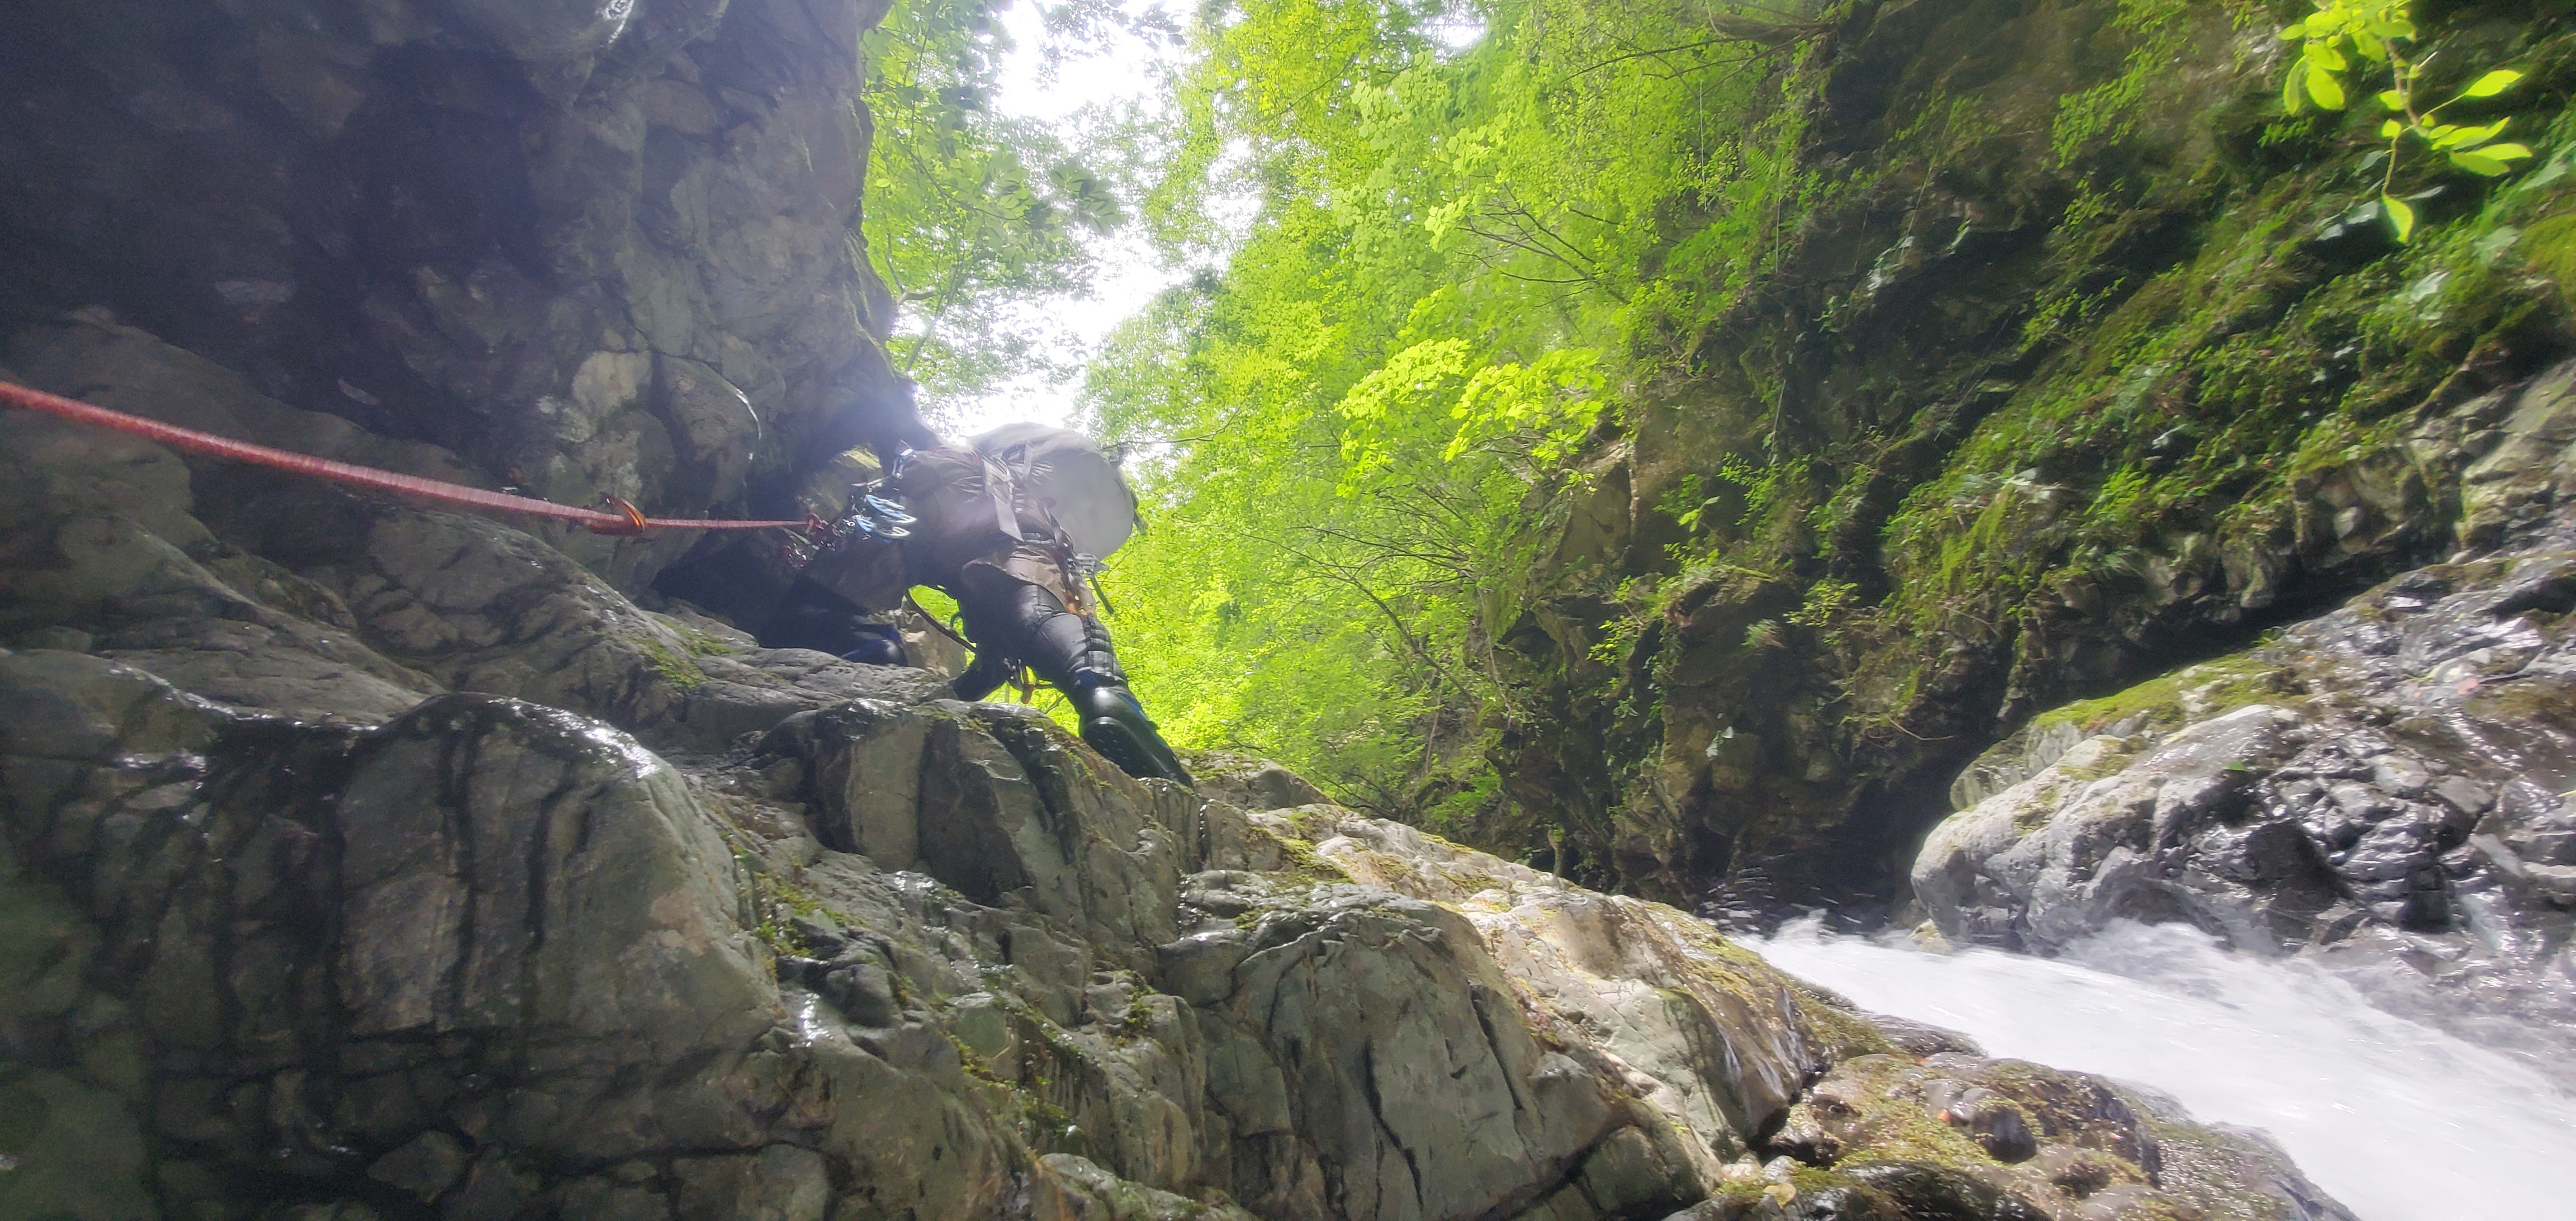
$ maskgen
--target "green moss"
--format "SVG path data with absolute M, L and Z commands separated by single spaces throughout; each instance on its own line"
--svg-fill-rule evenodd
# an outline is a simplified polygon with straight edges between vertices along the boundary
M 1836 1059 L 1875 1054 L 1896 1054 L 1898 1049 L 1876 1025 L 1859 1016 L 1831 1004 L 1792 981 L 1803 1000 L 1800 1011 L 1807 1021 L 1814 1044 Z
M 2576 304 L 2576 213 L 2546 218 L 2521 231 L 2517 247 L 2519 253 L 2536 268 L 2551 278 L 2564 299 Z
M 2029 594 L 2048 570 L 2116 572 L 2134 552 L 2175 532 L 2226 526 L 2225 505 L 2238 525 L 2262 525 L 2301 475 L 2338 462 L 2357 461 L 2397 440 L 2392 410 L 2421 400 L 2478 337 L 2514 325 L 2530 307 L 2530 294 L 2487 270 L 2476 246 L 2490 226 L 2457 224 L 2438 240 L 2343 276 L 2323 276 L 2324 287 L 2301 301 L 2325 270 L 2283 238 L 2315 207 L 2316 176 L 2284 175 L 2245 207 L 2215 218 L 2194 259 L 2158 275 L 2048 364 L 1955 451 L 1942 474 L 1917 488 L 1887 526 L 1899 600 L 1919 627 L 1943 626 L 1942 604 L 1971 594 L 1999 611 Z M 2169 434 L 2187 439 L 2189 453 L 2150 470 L 2149 443 Z M 2306 380 L 2280 377 L 2284 367 L 2314 370 Z
M 1130 1036 L 1141 1036 L 1150 1028 L 1155 1016 L 1154 1009 L 1150 1002 L 1151 993 L 1140 992 L 1131 1002 L 1120 1020 L 1120 1024 Z
M 1912 1061 L 1897 1055 L 1878 1055 L 1855 1058 L 1840 1067 L 1856 1076 L 1859 1087 L 1844 1096 L 1845 1103 L 1861 1108 L 1860 1120 L 1852 1126 L 1842 1164 L 1855 1165 L 1877 1162 L 1917 1162 L 1966 1167 L 1997 1164 L 1967 1132 L 1928 1113 L 1919 1094 L 1904 1083 Z
M 2273 1221 L 2278 1215 L 2274 1201 L 2237 1190 L 2234 1185 L 2247 1161 L 2246 1150 L 2229 1138 L 2207 1128 L 2166 1122 L 2133 1099 L 2127 1103 L 2155 1143 L 2159 1154 L 2159 1186 L 2166 1192 L 2183 1197 L 2181 1203 L 2198 1206 L 2176 1212 L 2159 1211 L 2150 1215 L 2161 1221 L 2166 1217 L 2193 1218 L 2203 1221 Z
M 652 669 L 673 686 L 683 691 L 694 689 L 707 681 L 705 675 L 692 660 L 674 652 L 652 638 L 641 638 L 638 642 Z
M 760 918 L 750 931 L 780 956 L 810 957 L 814 951 L 792 923 L 797 916 L 825 924 L 840 924 L 837 915 L 798 886 L 770 870 L 763 862 L 738 847 L 733 854 L 737 869 L 748 885 L 751 911 Z M 906 986 L 898 975 L 894 983 L 899 995 Z
M 943 1026 L 938 1031 L 948 1041 L 958 1056 L 964 1071 L 971 1077 L 987 1084 L 1016 1092 L 1018 1088 L 1016 1081 L 1008 1080 L 995 1073 L 982 1056 L 955 1031 Z
M 772 901 L 794 914 L 816 920 L 837 923 L 834 913 L 800 887 L 783 879 L 772 878 L 769 885 Z
M 792 927 L 773 920 L 764 920 L 753 928 L 754 935 L 769 946 L 777 956 L 806 957 L 811 955 L 811 948 Z
M 1324 807 L 1304 806 L 1281 812 L 1278 816 L 1296 830 L 1296 834 L 1310 841 L 1329 836 L 1337 826 L 1339 815 Z
M 735 652 L 735 646 L 716 636 L 683 625 L 674 627 L 675 634 L 679 635 L 687 652 L 692 656 L 718 656 L 729 655 Z
M 1855 1180 L 1828 1170 L 1802 1165 L 1792 1165 L 1785 1186 L 1789 1189 L 1788 1202 L 1799 1196 L 1822 1192 L 1832 1188 L 1856 1186 Z M 1752 1201 L 1768 1195 L 1776 1200 L 1781 1198 L 1780 1186 L 1765 1179 L 1726 1180 L 1717 1185 L 1712 1197 L 1717 1200 L 1735 1202 Z
M 2042 714 L 2033 721 L 2035 729 L 2066 724 L 2089 733 L 2100 732 L 2135 718 L 2140 729 L 2171 730 L 2194 718 L 2183 707 L 2186 692 L 2193 696 L 2194 714 L 2202 719 L 2256 703 L 2284 702 L 2282 668 L 2251 654 L 2243 654 L 2183 667 L 2108 696 L 2071 703 Z
M 1311 880 L 1347 882 L 1351 880 L 1348 874 L 1337 865 L 1317 855 L 1311 846 L 1303 841 L 1290 839 L 1281 841 L 1292 863 L 1290 871 Z
M 1343 869 L 1315 853 L 1313 841 L 1331 832 L 1337 815 L 1314 809 L 1300 809 L 1282 815 L 1298 832 L 1300 836 L 1281 836 L 1258 824 L 1249 828 L 1253 835 L 1267 837 L 1279 846 L 1289 863 L 1284 871 L 1306 881 L 1323 882 L 1348 882 L 1352 879 Z

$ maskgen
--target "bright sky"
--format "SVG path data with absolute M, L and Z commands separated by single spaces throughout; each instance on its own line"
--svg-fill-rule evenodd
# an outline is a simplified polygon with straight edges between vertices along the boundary
M 1100 53 L 1066 61 L 1051 78 L 1044 68 L 1045 35 L 1039 0 L 1018 0 L 1001 11 L 1002 23 L 1014 45 L 994 107 L 1003 114 L 1060 123 L 1088 106 L 1119 107 L 1139 100 L 1159 109 L 1168 70 L 1179 65 L 1179 48 L 1120 34 Z M 1190 268 L 1169 266 L 1141 235 L 1129 230 L 1098 242 L 1099 267 L 1090 295 L 1045 304 L 1052 326 L 1070 333 L 1084 360 L 1094 355 L 1113 328 L 1145 309 L 1157 294 L 1188 276 Z M 966 436 L 1006 423 L 1027 420 L 1080 428 L 1078 374 L 1059 382 L 1029 374 L 978 400 L 939 404 Z M 1450 53 L 1462 51 L 1482 38 L 1483 24 L 1462 4 L 1456 13 L 1434 24 L 1428 32 Z M 1219 225 L 1247 233 L 1259 205 L 1248 192 L 1210 201 Z
M 995 107 L 1003 114 L 1058 122 L 1091 105 L 1113 106 L 1161 96 L 1162 68 L 1178 59 L 1176 50 L 1122 35 L 1103 55 L 1066 61 L 1052 80 L 1044 79 L 1042 49 L 1045 37 L 1037 2 L 1020 0 L 1000 14 L 1015 47 Z M 1139 234 L 1123 233 L 1101 243 L 1099 271 L 1091 296 L 1051 303 L 1052 323 L 1071 332 L 1088 358 L 1117 324 L 1141 311 L 1160 292 L 1186 276 L 1186 270 L 1166 267 Z M 1063 426 L 1075 423 L 1078 379 L 1055 383 L 1032 375 L 978 401 L 952 405 L 963 432 L 970 435 L 1004 423 L 1028 419 Z

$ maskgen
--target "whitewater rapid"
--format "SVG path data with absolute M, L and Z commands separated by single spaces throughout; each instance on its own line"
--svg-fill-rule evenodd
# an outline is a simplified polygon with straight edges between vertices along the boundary
M 2576 1217 L 2576 1102 L 2522 1063 L 2373 1008 L 2350 986 L 2303 964 L 2263 961 L 2225 952 L 2203 934 L 2181 926 L 2118 925 L 2051 960 L 1980 949 L 1944 954 L 1819 933 L 1810 921 L 1746 943 L 1786 971 L 1843 994 L 1865 1009 L 1942 1026 L 1974 1037 L 1992 1054 L 2139 1083 L 2177 1098 L 2201 1121 L 2262 1128 L 2286 1149 L 2310 1178 L 2366 1221 Z

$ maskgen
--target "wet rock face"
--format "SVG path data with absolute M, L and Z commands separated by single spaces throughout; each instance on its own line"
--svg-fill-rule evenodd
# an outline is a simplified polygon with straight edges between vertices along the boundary
M 1833 1167 L 1864 1185 L 1880 1215 L 2103 1218 L 2227 1214 L 2245 1206 L 2241 1184 L 2263 1182 L 2261 1208 L 2268 1215 L 2325 1221 L 2352 1215 L 2293 1176 L 2281 1177 L 2288 1159 L 2265 1141 L 2238 1133 L 2216 1134 L 2190 1126 L 2168 1098 L 2029 1064 L 1946 1052 L 1919 1059 L 1880 1054 L 1850 1059 L 1832 1069 L 1789 1114 L 1773 1145 L 1808 1164 Z
M 1220 752 L 1204 752 L 1189 760 L 1197 791 L 1211 799 L 1223 801 L 1249 811 L 1274 810 L 1327 802 L 1327 797 L 1311 783 L 1275 762 Z
M 1504 791 L 1471 828 L 1477 843 L 1607 885 L 1764 923 L 1825 902 L 1866 923 L 1902 899 L 1904 866 L 1959 768 L 2022 722 L 2072 698 L 2124 686 L 2460 549 L 2493 546 L 2531 472 L 2567 443 L 2543 385 L 2576 347 L 2566 280 L 2524 235 L 2565 206 L 2564 180 L 2480 197 L 2450 233 L 2510 254 L 2506 263 L 2391 246 L 2338 219 L 2345 161 L 2271 158 L 2281 66 L 2213 9 L 2171 9 L 2152 19 L 2101 0 L 1852 5 L 1807 61 L 1798 165 L 1836 190 L 1784 214 L 1775 267 L 1736 297 L 1682 284 L 1732 308 L 1660 348 L 1668 374 L 1637 386 L 1625 429 L 1588 452 L 1584 472 L 1530 516 L 1526 564 L 1486 603 L 1480 634 L 1514 709 L 1487 753 Z M 2558 31 L 2509 6 L 2467 5 L 2444 19 L 2539 53 Z M 2432 301 L 2399 340 L 2365 339 L 2387 300 L 2413 291 Z M 2514 116 L 2515 131 L 2542 131 L 2556 113 L 2544 103 Z
M 2089 1215 L 2327 1216 L 2292 1169 L 2193 1128 L 2228 1156 L 2171 1183 L 2172 1131 L 2119 1144 L 2007 1070 L 1968 1060 L 1947 1035 L 1874 1020 L 1781 975 L 1675 909 L 1604 894 L 1327 805 L 1304 780 L 1253 760 L 1210 768 L 1206 795 L 1135 782 L 1027 710 L 946 702 L 936 676 L 757 647 L 731 623 L 641 593 L 676 563 L 709 591 L 779 580 L 769 552 L 594 536 L 362 497 L 0 413 L 0 1146 L 0 1216 L 271 1221 L 815 1221 L 844 1216 L 1629 1221 L 1661 1216 L 1930 1218 L 2031 1215 L 2080 1196 Z M 881 10 L 851 0 L 154 5 L 27 0 L 0 11 L 0 231 L 14 259 L 0 359 L 11 379 L 253 441 L 451 481 L 691 515 L 842 481 L 820 463 L 902 394 L 879 350 L 889 307 L 848 246 L 867 140 L 854 46 Z M 1846 1121 L 1858 1081 L 1923 1100 L 1958 1085 L 1956 1140 L 1891 1144 Z M 2107 1086 L 2052 1076 L 2050 1091 L 2098 1099 Z
M 159 446 L 16 411 L 0 417 L 0 640 L 130 661 L 192 692 L 234 706 L 308 720 L 380 724 L 440 690 L 465 690 L 521 698 L 604 718 L 670 752 L 715 753 L 795 712 L 863 695 L 925 697 L 939 686 L 926 672 L 850 665 L 813 652 L 763 650 L 731 626 L 699 616 L 646 612 L 554 545 L 578 536 L 542 526 L 544 537 L 485 520 L 348 495 L 318 483 L 208 461 L 193 471 Z M 471 478 L 452 453 L 431 446 L 391 442 L 328 416 L 295 411 L 256 393 L 234 375 L 133 329 L 90 318 L 23 338 L 14 351 L 34 367 L 87 378 L 91 396 L 107 406 L 148 402 L 179 423 L 430 477 Z
M 768 733 L 680 768 L 599 719 L 491 694 L 436 693 L 381 724 L 295 721 L 194 695 L 126 660 L 57 648 L 0 651 L 0 1084 L 1 1207 L 81 1217 L 790 1219 L 865 1215 L 1603 1221 L 1698 1209 L 1726 1216 L 1953 1217 L 1957 1191 L 1999 1208 L 2037 1189 L 1975 1169 L 2047 1159 L 2048 1112 L 1971 1122 L 1989 1145 L 1904 1149 L 1874 1162 L 1804 1136 L 1809 1080 L 1954 1040 L 1877 1023 L 1774 971 L 1677 910 L 1604 894 L 1324 804 L 1252 813 L 1160 783 L 1139 784 L 1027 709 L 918 698 L 844 699 L 783 717 Z M 2248 1154 L 2189 1187 L 2247 1217 L 2297 1217 L 2274 1201 L 2308 1189 L 2287 1166 Z M 2154 1168 L 2104 1172 L 2145 1193 Z M 1764 1176 L 1794 1154 L 1820 1168 Z M 793 674 L 792 657 L 739 664 Z
M 1134 781 L 1029 709 L 953 702 L 935 675 L 769 649 L 684 606 L 647 612 L 538 535 L 496 523 L 182 462 L 156 446 L 15 414 L 0 421 L 0 1023 L 0 1213 L 89 1218 L 808 1221 L 847 1216 L 1601 1221 L 1670 1215 L 1938 1217 L 2040 1203 L 2031 1182 L 1980 1171 L 2049 1131 L 1990 1117 L 1975 1143 L 1862 1159 L 1772 1140 L 1835 1065 L 1963 1049 L 1942 1033 L 1873 1020 L 1774 971 L 1678 910 L 1611 896 L 1328 805 L 1308 782 L 1259 760 L 1208 760 L 1209 794 Z M 15 350 L 48 368 L 94 368 L 99 398 L 152 393 L 237 436 L 323 436 L 337 454 L 418 472 L 458 470 L 454 456 L 300 414 L 157 339 L 93 316 Z M 2212 1187 L 2257 1218 L 2305 1187 L 2288 1168 L 2248 1156 Z
M 2576 647 L 2576 523 L 2564 509 L 2521 525 L 2492 556 L 2415 570 L 2281 636 L 2276 643 L 2104 701 L 2082 721 L 2046 722 L 1990 756 L 1965 796 L 2005 786 L 1935 829 L 1913 869 L 1915 892 L 1948 937 L 2046 951 L 2121 919 L 2188 921 L 2248 951 L 2305 956 L 2345 972 L 2384 1004 L 2556 1062 L 2576 1043 L 2576 989 L 2571 989 L 2570 932 L 2576 932 L 2576 811 L 2564 794 L 2576 766 Z M 2033 757 L 2033 742 L 2072 739 L 2061 755 Z
M 615 494 L 666 517 L 729 509 L 856 440 L 855 425 L 902 399 L 880 346 L 892 303 L 852 246 L 869 136 L 856 41 L 884 12 L 874 0 L 678 0 L 674 3 L 97 4 L 30 0 L 0 10 L 0 105 L 16 118 L 0 136 L 0 237 L 18 270 L 0 304 L 14 320 L 100 305 L 246 377 L 260 393 L 400 437 L 446 444 L 495 481 L 575 504 Z M 564 549 L 621 589 L 638 590 L 678 553 L 601 539 L 565 539 Z M 86 383 L 23 366 L 47 390 L 78 391 Z

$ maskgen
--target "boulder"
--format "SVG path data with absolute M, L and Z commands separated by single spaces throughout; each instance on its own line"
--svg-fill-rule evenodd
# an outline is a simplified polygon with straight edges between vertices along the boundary
M 2418 569 L 2378 586 L 2330 614 L 2287 627 L 2273 643 L 2042 718 L 1972 766 L 1959 794 L 1981 798 L 1934 829 L 1912 867 L 1914 892 L 1945 938 L 2047 952 L 2122 919 L 2187 922 L 2249 953 L 2299 956 L 2342 972 L 2380 1003 L 2563 1072 L 2576 1000 L 2566 947 L 2576 920 L 2576 813 L 2552 778 L 2576 770 L 2576 730 L 2559 711 L 2575 704 L 2576 520 L 2563 506 L 2525 522 L 2493 552 Z
M 958 1218 L 1021 1210 L 1077 1218 L 1638 1218 L 1734 1208 L 1745 1166 L 1804 1156 L 1791 1198 L 1930 1219 L 1962 1198 L 2040 1207 L 2063 1180 L 1988 1169 L 2087 1157 L 2040 1100 L 1966 1123 L 1966 1135 L 1890 1170 L 1851 1151 L 1868 1142 L 1821 1119 L 1833 1100 L 1805 1083 L 1905 1065 L 1896 1036 L 1671 908 L 1603 894 L 1327 804 L 1254 812 L 1120 773 L 1051 721 L 1011 707 L 874 697 L 794 713 L 730 754 L 671 761 L 598 718 L 494 694 L 438 693 L 382 724 L 294 720 L 193 695 L 129 662 L 60 649 L 0 652 L 0 923 L 13 930 L 0 1024 L 26 1071 L 11 1078 L 7 1155 L 29 1160 L 0 1190 L 76 1216 L 528 1216 L 787 1221 L 860 1212 Z M 2138 1202 L 2213 1201 L 2243 1216 L 2283 1218 L 2308 1189 L 2285 1166 L 2250 1155 Z M 1952 1076 L 2003 1092 L 2005 1070 L 1937 1049 Z M 2047 1076 L 2051 1090 L 2112 1097 L 2088 1078 Z M 2146 1174 L 2112 1168 L 2104 1192 Z
M 858 43 L 886 9 L 872 0 L 679 0 L 667 4 L 393 0 L 356 7 L 44 3 L 13 17 L 0 98 L 14 113 L 42 114 L 0 142 L 0 231 L 14 249 L 45 250 L 7 290 L 13 320 L 81 310 L 77 320 L 8 338 L 9 358 L 40 389 L 86 392 L 101 365 L 124 372 L 118 318 L 138 323 L 298 410 L 290 422 L 208 411 L 188 376 L 119 385 L 115 406 L 200 425 L 292 423 L 287 448 L 329 452 L 352 423 L 419 451 L 442 445 L 480 481 L 582 505 L 613 494 L 660 516 L 739 515 L 756 497 L 788 502 L 800 477 L 909 405 L 908 387 L 884 354 L 892 297 L 853 246 L 869 137 Z M 550 540 L 614 588 L 637 595 L 700 540 L 569 535 Z

